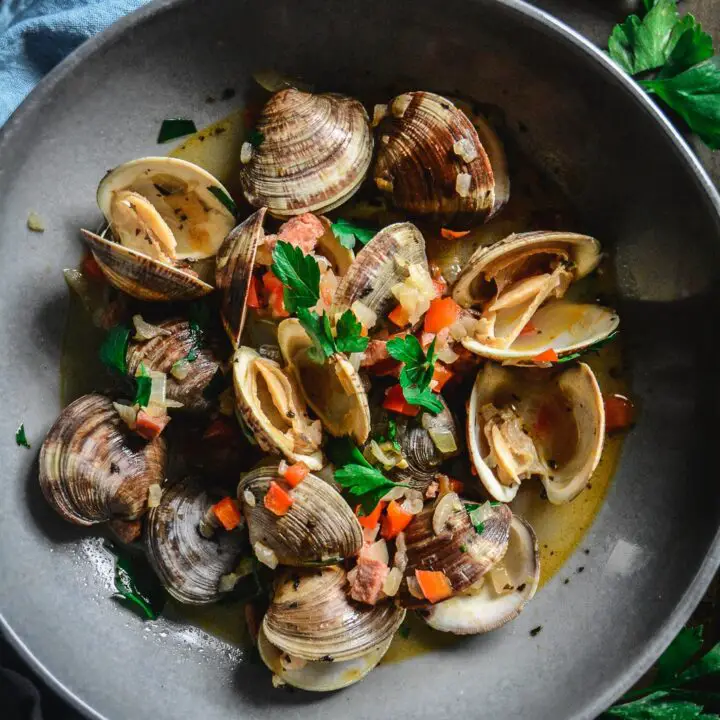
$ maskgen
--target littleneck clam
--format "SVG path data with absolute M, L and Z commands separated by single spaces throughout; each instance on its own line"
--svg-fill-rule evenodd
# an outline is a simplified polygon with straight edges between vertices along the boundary
M 274 553 L 278 562 L 285 565 L 301 566 L 352 557 L 360 550 L 363 540 L 362 529 L 350 506 L 332 486 L 313 474 L 308 474 L 302 482 L 288 491 L 293 502 L 288 512 L 280 517 L 266 508 L 263 501 L 272 481 L 280 480 L 278 465 L 264 465 L 243 476 L 238 487 L 238 497 L 243 506 L 252 547 L 258 542 Z
M 476 219 L 490 219 L 508 200 L 509 184 L 502 146 L 489 126 L 482 126 L 486 138 L 483 142 L 468 117 L 449 100 L 433 93 L 419 91 L 400 94 L 389 103 L 385 117 L 378 126 L 379 142 L 373 174 L 377 187 L 391 196 L 395 205 L 412 213 Z M 497 161 L 494 165 L 486 149 L 488 138 Z
M 344 355 L 336 353 L 320 364 L 309 354 L 314 344 L 297 319 L 286 319 L 278 327 L 278 342 L 284 358 L 308 404 L 318 416 L 329 433 L 336 436 L 350 435 L 361 445 L 367 440 L 370 430 L 370 415 L 367 395 L 357 371 Z
M 454 595 L 462 592 L 475 583 L 504 556 L 507 548 L 512 513 L 506 505 L 500 504 L 490 507 L 480 533 L 474 527 L 463 502 L 456 493 L 450 492 L 443 495 L 433 503 L 426 506 L 421 513 L 415 516 L 405 530 L 405 541 L 407 549 L 407 565 L 404 573 L 405 581 L 401 589 L 401 601 L 405 607 L 414 608 L 427 606 L 427 601 L 418 593 L 413 591 L 416 570 L 443 571 Z
M 92 394 L 80 397 L 64 409 L 48 433 L 41 448 L 39 462 L 39 481 L 43 493 L 49 502 L 63 518 L 80 525 L 89 525 L 113 519 L 131 520 L 140 517 L 147 509 L 149 486 L 163 483 L 166 455 L 164 439 L 158 438 L 148 443 L 130 434 L 110 400 L 102 395 Z
M 319 421 L 313 421 L 308 417 L 305 405 L 297 389 L 294 378 L 283 370 L 277 362 L 263 357 L 253 349 L 243 346 L 238 349 L 233 358 L 233 380 L 237 411 L 240 419 L 253 434 L 260 448 L 271 453 L 281 453 L 291 462 L 303 462 L 312 470 L 318 470 L 323 466 L 321 450 L 322 428 Z
M 183 403 L 184 408 L 189 410 L 206 411 L 211 407 L 210 401 L 204 397 L 203 393 L 221 366 L 210 347 L 196 347 L 196 341 L 188 321 L 180 318 L 171 318 L 157 323 L 157 327 L 163 329 L 164 333 L 145 341 L 133 339 L 129 342 L 126 357 L 129 376 L 134 377 L 142 363 L 147 369 L 166 373 L 166 398 Z M 192 351 L 195 355 L 195 360 L 186 364 L 187 373 L 181 380 L 172 373 L 174 364 L 188 357 Z
M 585 488 L 600 459 L 604 442 L 605 420 L 603 399 L 595 375 L 587 364 L 581 363 L 564 370 L 554 370 L 502 367 L 488 362 L 478 373 L 471 395 L 468 410 L 468 447 L 473 464 L 485 489 L 496 501 L 509 502 L 516 496 L 520 483 L 532 477 L 538 477 L 544 485 L 549 501 L 555 505 L 570 502 Z
M 190 263 L 214 256 L 225 237 L 235 224 L 234 215 L 227 206 L 232 202 L 226 189 L 211 175 L 198 166 L 183 160 L 165 157 L 146 157 L 123 164 L 108 173 L 100 183 L 97 195 L 98 204 L 108 223 L 112 240 L 84 230 L 83 236 L 99 265 L 112 284 L 131 295 L 143 300 L 168 301 L 198 298 L 212 291 L 212 286 L 200 278 Z
M 347 598 L 346 589 L 347 578 L 345 570 L 338 566 L 327 566 L 316 570 L 303 569 L 283 570 L 277 579 L 273 599 L 263 620 L 263 627 L 267 640 L 278 649 L 294 657 L 310 661 L 345 661 L 360 657 L 387 643 L 404 619 L 405 611 L 388 600 L 372 606 L 352 602 Z
M 483 313 L 473 333 L 462 339 L 463 345 L 472 352 L 488 358 L 508 362 L 529 361 L 549 350 L 554 350 L 558 357 L 579 351 L 606 338 L 618 328 L 619 320 L 615 311 L 593 304 L 583 304 L 561 300 L 571 284 L 581 279 L 597 267 L 601 257 L 600 245 L 594 238 L 569 232 L 540 231 L 511 235 L 500 242 L 478 249 L 455 281 L 452 293 L 455 300 L 462 306 L 479 308 Z
M 244 194 L 251 205 L 258 208 L 265 206 L 273 216 L 288 217 L 308 212 L 324 212 L 342 204 L 358 190 L 370 166 L 373 147 L 373 140 L 366 111 L 359 101 L 336 94 L 312 94 L 291 88 L 276 92 L 263 108 L 256 126 L 256 131 L 261 141 L 254 146 L 247 147 L 240 178 Z
M 221 596 L 219 585 L 222 576 L 231 572 L 237 564 L 243 544 L 241 533 L 235 531 L 229 532 L 220 529 L 213 538 L 207 539 L 198 531 L 198 527 L 213 503 L 204 488 L 189 481 L 182 481 L 169 486 L 164 491 L 159 505 L 150 510 L 146 522 L 145 543 L 149 561 L 168 592 L 180 602 L 193 605 L 203 605 L 217 601 Z
M 540 569 L 537 539 L 530 525 L 520 517 L 512 516 L 508 546 L 505 557 L 483 576 L 483 581 L 468 591 L 431 606 L 421 612 L 427 623 L 436 630 L 458 634 L 476 634 L 495 630 L 515 618 L 534 595 L 539 583 Z

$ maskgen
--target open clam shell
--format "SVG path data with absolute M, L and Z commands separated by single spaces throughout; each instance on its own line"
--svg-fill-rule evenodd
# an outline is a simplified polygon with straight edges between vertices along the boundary
M 414 224 L 405 222 L 389 225 L 376 234 L 359 252 L 340 283 L 333 298 L 334 306 L 341 310 L 350 309 L 355 301 L 360 301 L 379 317 L 384 316 L 398 303 L 392 293 L 393 286 L 404 281 L 408 275 L 408 268 L 413 265 L 420 265 L 427 269 L 428 265 L 424 237 Z
M 159 335 L 146 341 L 130 339 L 126 355 L 128 374 L 133 378 L 142 363 L 148 370 L 155 370 L 166 374 L 166 397 L 182 403 L 184 409 L 196 411 L 208 411 L 213 403 L 204 397 L 203 393 L 220 367 L 220 363 L 209 347 L 198 348 L 188 321 L 181 318 L 172 318 L 156 323 L 157 327 L 167 331 L 169 335 Z M 171 372 L 174 364 L 178 361 L 186 358 L 192 349 L 196 351 L 196 360 L 188 363 L 188 373 L 182 380 L 175 378 Z
M 109 282 L 118 289 L 138 299 L 148 301 L 175 301 L 197 299 L 213 291 L 213 287 L 192 273 L 124 246 L 83 229 L 82 236 Z
M 338 437 L 349 435 L 361 444 L 367 440 L 370 430 L 370 414 L 367 395 L 359 375 L 351 363 L 339 352 L 319 364 L 308 353 L 314 345 L 298 320 L 286 319 L 278 327 L 278 342 L 284 358 L 308 404 L 318 416 L 329 433 Z
M 551 348 L 559 357 L 579 351 L 605 339 L 617 329 L 619 322 L 618 316 L 613 310 L 596 305 L 561 300 L 571 284 L 581 279 L 597 267 L 601 257 L 600 245 L 594 238 L 569 232 L 539 231 L 512 235 L 492 245 L 479 248 L 457 278 L 452 291 L 454 299 L 462 306 L 480 308 L 482 315 L 474 333 L 462 339 L 463 345 L 472 352 L 487 358 L 513 363 L 529 361 Z
M 539 553 L 537 539 L 531 526 L 519 516 L 512 516 L 508 547 L 504 558 L 486 576 L 479 588 L 474 588 L 466 594 L 461 594 L 427 608 L 422 613 L 427 623 L 436 630 L 458 634 L 477 634 L 495 630 L 515 618 L 534 595 L 538 587 L 540 575 Z M 496 572 L 498 577 L 492 578 Z
M 345 661 L 363 656 L 386 643 L 391 638 L 404 619 L 405 611 L 389 601 L 372 606 L 356 603 L 348 599 L 346 592 L 347 574 L 340 566 L 328 566 L 315 570 L 286 570 L 277 578 L 273 599 L 263 620 L 263 627 L 267 640 L 280 650 L 292 656 L 311 661 L 324 660 L 328 662 Z
M 270 453 L 281 453 L 291 462 L 303 462 L 312 470 L 320 470 L 323 464 L 320 446 L 322 438 L 322 428 L 319 421 L 311 421 L 307 414 L 306 407 L 296 386 L 294 377 L 283 370 L 277 362 L 262 356 L 251 348 L 241 346 L 233 357 L 233 379 L 237 413 L 241 422 L 252 432 L 260 448 Z
M 39 467 L 39 482 L 46 499 L 63 518 L 79 525 L 90 525 L 112 519 L 132 520 L 141 516 L 146 510 L 150 485 L 163 483 L 166 455 L 164 438 L 160 437 L 147 443 L 129 432 L 109 399 L 96 393 L 80 397 L 64 409 L 48 433 L 40 450 Z
M 243 511 L 247 521 L 251 544 L 258 542 L 273 551 L 279 563 L 286 565 L 297 566 L 320 563 L 355 556 L 362 546 L 363 538 L 361 526 L 347 503 L 331 485 L 311 473 L 300 483 L 289 491 L 293 503 L 286 515 L 278 516 L 265 508 L 263 501 L 272 481 L 279 478 L 277 465 L 268 465 L 256 469 L 243 476 L 238 487 L 238 498 L 243 504 Z M 247 492 L 253 497 L 249 504 Z
M 380 662 L 392 643 L 392 637 L 366 653 L 348 660 L 335 660 L 331 662 L 322 660 L 285 663 L 283 659 L 290 659 L 288 655 L 279 650 L 269 642 L 261 625 L 258 637 L 257 646 L 261 658 L 267 667 L 285 683 L 296 688 L 316 692 L 329 692 L 347 687 L 362 679 Z
M 182 481 L 167 487 L 164 491 L 159 505 L 151 509 L 146 519 L 145 543 L 150 563 L 168 592 L 180 602 L 193 605 L 203 605 L 217 601 L 222 596 L 219 587 L 220 577 L 229 573 L 236 567 L 242 548 L 242 538 L 239 532 L 218 531 L 213 538 L 207 539 L 197 530 L 213 502 L 203 488 L 189 481 Z
M 378 128 L 379 141 L 373 174 L 377 187 L 391 196 L 395 205 L 412 213 L 487 219 L 493 216 L 508 199 L 509 183 L 502 145 L 488 124 L 481 125 L 484 141 L 478 136 L 478 131 L 465 114 L 448 99 L 429 92 L 416 91 L 399 95 L 390 102 L 386 116 Z M 493 165 L 484 143 L 490 146 L 497 162 Z
M 373 141 L 367 114 L 361 103 L 351 98 L 333 94 L 313 94 L 290 88 L 275 93 L 261 111 L 256 128 L 262 141 L 251 150 L 248 160 L 241 168 L 241 183 L 248 202 L 255 207 L 266 206 L 271 214 L 278 217 L 288 217 L 308 212 L 324 212 L 340 205 L 356 192 L 368 171 L 372 157 Z
M 401 586 L 400 600 L 404 607 L 419 608 L 429 605 L 425 599 L 417 597 L 410 589 L 415 577 L 415 570 L 443 571 L 449 581 L 454 595 L 460 593 L 475 583 L 503 557 L 507 549 L 512 513 L 506 505 L 499 504 L 491 508 L 481 532 L 477 532 L 461 499 L 454 493 L 447 493 L 432 504 L 426 506 L 421 513 L 415 516 L 404 532 L 407 551 L 407 564 L 404 574 L 405 580 Z
M 570 502 L 585 488 L 600 459 L 604 442 L 605 428 L 604 404 L 598 383 L 590 367 L 582 362 L 566 370 L 552 371 L 538 369 L 502 367 L 488 362 L 478 373 L 471 395 L 468 410 L 468 447 L 473 464 L 484 487 L 495 500 L 508 503 L 515 497 L 521 482 L 537 476 L 544 485 L 549 501 L 555 505 Z

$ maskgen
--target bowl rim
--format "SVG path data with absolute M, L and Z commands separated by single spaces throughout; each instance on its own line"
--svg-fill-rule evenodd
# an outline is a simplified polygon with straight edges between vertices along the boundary
M 493 4 L 521 18 L 536 31 L 546 33 L 590 58 L 608 78 L 612 79 L 635 103 L 641 111 L 652 117 L 667 137 L 676 154 L 691 170 L 694 181 L 709 206 L 714 212 L 720 229 L 720 193 L 688 143 L 677 129 L 633 79 L 590 40 L 548 12 L 521 0 L 469 0 L 478 4 Z M 624 675 L 618 677 L 592 698 L 573 720 L 596 718 L 626 692 L 647 671 L 675 637 L 700 601 L 720 565 L 720 528 L 718 528 L 702 564 L 680 600 L 655 636 L 649 641 Z M 44 76 L 0 128 L 0 157 L 25 119 L 48 93 L 95 53 L 121 39 L 127 31 L 155 17 L 188 3 L 193 0 L 151 0 L 149 3 L 120 18 L 106 29 L 88 39 Z M 0 608 L 0 632 L 22 659 L 57 695 L 82 714 L 95 720 L 109 720 L 63 684 L 27 646 L 11 626 Z

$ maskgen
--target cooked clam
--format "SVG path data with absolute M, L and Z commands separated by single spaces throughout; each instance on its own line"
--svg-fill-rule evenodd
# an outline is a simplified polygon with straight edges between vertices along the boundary
M 465 505 L 456 493 L 451 492 L 443 495 L 434 503 L 426 506 L 421 513 L 415 516 L 405 531 L 407 562 L 400 597 L 403 605 L 410 608 L 424 607 L 429 603 L 416 588 L 415 570 L 440 571 L 444 573 L 454 595 L 465 590 L 475 583 L 504 556 L 507 548 L 512 513 L 504 503 L 489 507 L 480 532 L 473 525 Z
M 273 216 L 287 217 L 308 212 L 323 212 L 339 206 L 357 191 L 365 176 L 371 162 L 373 142 L 367 114 L 361 103 L 351 98 L 333 94 L 312 94 L 289 88 L 274 94 L 262 110 L 256 128 L 261 141 L 254 147 L 243 146 L 246 151 L 242 158 L 241 183 L 248 202 L 255 207 L 266 207 Z
M 297 569 L 283 571 L 277 579 L 273 598 L 262 624 L 267 640 L 281 651 L 297 658 L 310 661 L 324 660 L 328 662 L 345 661 L 363 656 L 386 643 L 399 627 L 406 612 L 388 600 L 373 606 L 356 603 L 349 600 L 346 593 L 347 575 L 340 566 L 328 566 L 314 570 Z
M 377 187 L 391 196 L 395 205 L 412 213 L 487 219 L 496 214 L 509 198 L 509 184 L 502 146 L 490 126 L 479 121 L 483 134 L 482 138 L 467 116 L 448 99 L 429 92 L 410 92 L 395 97 L 388 106 L 388 111 L 378 128 L 379 142 L 373 174 Z
M 109 398 L 96 394 L 90 394 L 79 398 L 64 409 L 48 433 L 41 448 L 39 462 L 39 482 L 46 499 L 63 518 L 80 525 L 89 525 L 113 519 L 133 520 L 141 516 L 147 508 L 149 486 L 163 483 L 166 455 L 164 439 L 158 438 L 148 443 L 129 433 Z
M 561 300 L 571 284 L 584 277 L 598 266 L 601 256 L 600 245 L 594 238 L 573 233 L 541 231 L 511 235 L 498 243 L 478 249 L 458 277 L 453 288 L 453 297 L 462 307 L 477 307 L 483 312 L 472 333 L 461 341 L 470 352 L 489 358 L 509 362 L 527 361 L 551 349 L 560 357 L 583 349 L 605 339 L 617 329 L 620 320 L 614 311 L 594 304 L 583 304 Z
M 220 363 L 208 347 L 197 347 L 189 322 L 180 318 L 171 318 L 157 323 L 157 327 L 165 332 L 145 341 L 131 338 L 126 354 L 128 373 L 133 378 L 142 363 L 148 370 L 155 370 L 166 374 L 166 397 L 182 403 L 185 409 L 203 411 L 210 409 L 211 404 L 203 393 L 220 367 Z M 196 355 L 195 360 L 186 364 L 187 374 L 181 379 L 172 373 L 177 362 L 186 359 L 193 349 Z
M 540 569 L 537 539 L 530 525 L 520 517 L 513 516 L 510 528 L 508 548 L 504 558 L 499 562 L 483 577 L 483 581 L 466 592 L 431 606 L 422 612 L 427 623 L 437 630 L 459 634 L 477 634 L 494 630 L 514 619 L 534 595 L 539 583 Z
M 573 500 L 586 486 L 599 461 L 603 448 L 605 419 L 603 399 L 595 376 L 588 365 L 581 363 L 566 370 L 552 371 L 541 369 L 502 367 L 488 362 L 479 372 L 473 388 L 468 409 L 468 446 L 472 462 L 485 489 L 496 501 L 509 502 L 515 497 L 522 481 L 535 477 L 542 481 L 551 504 L 561 504 Z
M 298 566 L 320 563 L 355 556 L 360 549 L 363 541 L 362 529 L 350 506 L 332 486 L 313 474 L 308 474 L 303 481 L 288 491 L 293 502 L 288 512 L 280 517 L 264 507 L 264 498 L 272 481 L 279 479 L 278 465 L 266 465 L 244 475 L 238 487 L 238 498 L 242 502 L 252 546 L 259 542 L 274 554 L 280 564 Z
M 367 395 L 357 372 L 351 363 L 339 352 L 321 363 L 312 357 L 313 343 L 297 319 L 286 319 L 278 327 L 278 342 L 284 358 L 308 404 L 320 418 L 324 427 L 334 436 L 350 435 L 360 444 L 367 440 L 370 430 L 370 416 Z
M 238 349 L 233 358 L 233 379 L 237 411 L 242 423 L 252 432 L 259 446 L 268 453 L 280 453 L 292 462 L 302 461 L 312 470 L 318 470 L 323 466 L 321 450 L 322 428 L 319 421 L 313 421 L 308 417 L 305 405 L 297 389 L 294 378 L 283 370 L 277 362 L 263 357 L 253 349 L 243 346 Z
M 219 585 L 222 576 L 229 573 L 236 567 L 242 548 L 242 538 L 239 532 L 218 531 L 210 540 L 199 532 L 198 528 L 213 504 L 205 489 L 189 481 L 183 481 L 166 488 L 158 506 L 151 509 L 146 520 L 145 544 L 149 561 L 168 592 L 180 602 L 193 605 L 202 605 L 217 601 L 221 596 Z

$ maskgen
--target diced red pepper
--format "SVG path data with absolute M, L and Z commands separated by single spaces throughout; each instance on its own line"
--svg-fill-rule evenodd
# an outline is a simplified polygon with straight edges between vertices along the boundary
M 309 473 L 309 467 L 303 462 L 297 462 L 287 468 L 283 476 L 286 482 L 293 488 L 300 484 L 305 479 Z
M 619 394 L 604 395 L 605 417 L 605 424 L 606 432 L 611 432 L 628 429 L 633 423 L 634 417 L 634 405 L 626 396 Z
M 445 328 L 449 327 L 455 323 L 460 315 L 461 309 L 459 305 L 450 297 L 443 297 L 432 300 L 424 319 L 424 331 L 428 333 L 438 333 Z
M 359 522 L 363 528 L 372 529 L 379 523 L 380 516 L 385 506 L 385 502 L 379 502 L 374 509 L 369 515 L 359 515 L 361 507 L 359 504 L 356 508 L 355 512 Z
M 449 240 L 456 240 L 464 237 L 468 235 L 471 231 L 454 231 L 447 228 L 441 228 L 440 233 L 443 238 Z
M 278 516 L 282 516 L 288 513 L 294 501 L 292 497 L 275 481 L 271 481 L 269 488 L 264 498 L 264 505 L 269 511 Z
M 409 317 L 407 312 L 402 305 L 398 305 L 395 309 L 388 314 L 388 318 L 398 327 L 405 327 L 409 322 Z
M 533 362 L 539 363 L 552 362 L 558 362 L 558 356 L 556 352 L 553 348 L 549 348 L 536 356 L 532 358 Z
M 387 540 L 393 539 L 409 525 L 414 516 L 410 513 L 406 512 L 395 500 L 392 500 L 387 507 L 386 514 L 382 521 L 381 530 L 381 536 Z
M 237 503 L 232 497 L 226 497 L 211 507 L 213 512 L 218 520 L 228 532 L 234 529 L 241 523 L 242 517 Z
M 265 288 L 269 293 L 282 292 L 284 286 L 280 279 L 275 276 L 272 270 L 268 270 L 263 276 L 262 281 Z
M 246 305 L 251 308 L 257 309 L 262 307 L 263 304 L 260 298 L 260 285 L 258 277 L 253 274 L 251 277 L 246 300 Z
M 445 385 L 454 375 L 454 373 L 441 363 L 437 362 L 435 366 L 432 378 L 431 384 L 434 382 L 432 386 L 433 391 L 439 393 Z
M 453 492 L 459 495 L 462 495 L 464 491 L 464 483 L 459 480 L 450 478 L 450 487 Z
M 149 414 L 145 410 L 141 409 L 138 413 L 136 419 L 136 425 L 135 430 L 139 435 L 147 440 L 152 440 L 158 437 L 162 432 L 170 420 L 169 415 L 164 415 L 156 417 Z
M 434 571 L 415 569 L 415 575 L 421 590 L 426 599 L 432 603 L 436 603 L 451 597 L 453 592 L 452 587 L 448 578 L 442 571 Z
M 537 333 L 537 328 L 533 325 L 532 321 L 528 321 L 528 322 L 523 328 L 520 332 L 520 337 L 528 336 L 533 335 Z
M 274 317 L 281 318 L 289 317 L 289 313 L 286 308 L 284 302 L 284 291 L 282 290 L 270 292 L 268 300 Z
M 386 391 L 385 398 L 383 404 L 383 408 L 389 411 L 413 417 L 417 416 L 421 409 L 419 406 L 410 405 L 405 399 L 403 393 L 402 388 L 399 384 L 391 387 Z

